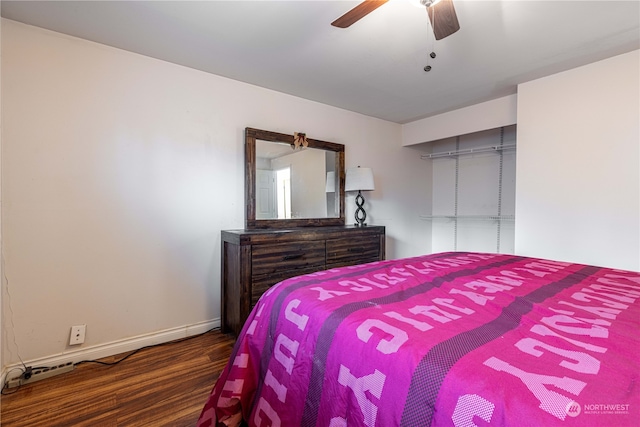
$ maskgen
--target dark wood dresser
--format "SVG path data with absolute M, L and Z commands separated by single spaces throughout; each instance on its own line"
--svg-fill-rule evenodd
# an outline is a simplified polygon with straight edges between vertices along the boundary
M 321 270 L 376 261 L 385 260 L 385 226 L 356 227 L 352 226 L 333 226 L 331 227 L 312 227 L 277 230 L 234 230 L 222 231 L 222 292 L 221 327 L 223 333 L 232 333 L 237 336 L 250 312 L 262 294 L 270 287 L 284 279 Z

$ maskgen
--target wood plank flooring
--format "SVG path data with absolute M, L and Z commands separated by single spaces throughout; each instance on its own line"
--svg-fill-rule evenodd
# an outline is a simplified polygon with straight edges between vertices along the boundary
M 46 427 L 97 426 L 103 427 L 140 426 L 158 426 L 187 427 L 194 426 L 217 377 L 228 360 L 235 340 L 217 331 L 211 331 L 205 334 L 185 340 L 144 349 L 114 366 L 105 366 L 92 363 L 79 365 L 71 372 L 22 386 L 16 393 L 2 396 L 0 400 L 0 426 L 5 427 L 39 426 Z M 124 357 L 127 353 L 100 360 L 106 362 L 113 362 Z

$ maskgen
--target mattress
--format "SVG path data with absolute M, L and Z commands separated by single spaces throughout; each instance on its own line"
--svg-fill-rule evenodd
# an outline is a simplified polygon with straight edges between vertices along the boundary
M 257 303 L 239 335 L 229 362 L 219 377 L 201 413 L 198 426 L 237 425 L 264 426 L 564 426 L 635 426 L 640 418 L 640 391 L 638 386 L 640 339 L 640 273 L 550 260 L 491 253 L 449 252 L 404 259 L 384 261 L 318 272 L 285 280 L 270 288 Z

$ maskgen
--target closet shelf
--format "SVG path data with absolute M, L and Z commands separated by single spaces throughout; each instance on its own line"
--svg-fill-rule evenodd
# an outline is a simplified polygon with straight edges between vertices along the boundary
M 515 215 L 420 215 L 420 218 L 426 220 L 440 219 L 455 220 L 476 220 L 499 221 L 515 221 Z
M 453 157 L 461 155 L 470 154 L 480 153 L 485 152 L 494 152 L 501 151 L 509 149 L 515 149 L 517 144 L 505 144 L 503 145 L 496 145 L 484 147 L 473 148 L 434 153 L 429 154 L 421 155 L 421 159 L 431 159 L 445 157 Z

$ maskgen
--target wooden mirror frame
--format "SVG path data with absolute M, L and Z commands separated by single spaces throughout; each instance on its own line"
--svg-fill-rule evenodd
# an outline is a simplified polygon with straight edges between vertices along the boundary
M 256 140 L 276 142 L 284 142 L 293 145 L 295 136 L 251 128 L 245 128 L 245 204 L 246 210 L 245 229 L 258 229 L 275 228 L 279 229 L 312 226 L 343 226 L 345 222 L 345 145 L 308 138 L 308 147 L 336 152 L 336 157 L 335 171 L 339 177 L 339 216 L 331 218 L 307 218 L 285 219 L 256 219 Z

